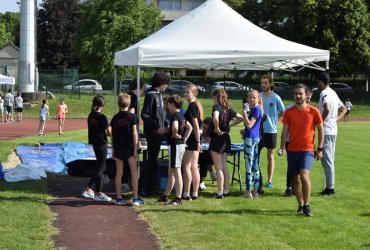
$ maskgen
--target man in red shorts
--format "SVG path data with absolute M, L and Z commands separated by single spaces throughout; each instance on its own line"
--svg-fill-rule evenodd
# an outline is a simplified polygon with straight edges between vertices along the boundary
M 290 133 L 290 140 L 287 151 L 288 165 L 288 170 L 294 180 L 295 192 L 299 206 L 297 212 L 302 212 L 306 216 L 312 216 L 312 215 L 309 205 L 311 189 L 310 172 L 314 159 L 318 160 L 322 158 L 322 150 L 324 138 L 323 135 L 323 121 L 319 110 L 306 102 L 306 98 L 308 93 L 308 88 L 302 84 L 297 84 L 294 88 L 294 97 L 295 105 L 285 111 L 282 122 L 284 123 L 281 138 L 281 143 L 279 151 L 279 155 L 283 154 L 288 132 Z M 315 136 L 315 127 L 317 128 L 318 134 L 318 148 L 315 150 L 314 140 Z

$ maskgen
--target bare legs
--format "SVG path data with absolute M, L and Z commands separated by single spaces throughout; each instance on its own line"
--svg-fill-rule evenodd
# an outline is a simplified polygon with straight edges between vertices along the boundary
M 311 184 L 309 175 L 309 171 L 302 169 L 301 171 L 300 169 L 300 174 L 295 176 L 294 178 L 295 190 L 296 197 L 298 202 L 300 206 L 307 205 L 309 204 L 311 191 Z
M 229 190 L 229 183 L 230 177 L 226 162 L 227 158 L 227 153 L 220 154 L 214 151 L 211 151 L 211 155 L 215 166 L 216 166 L 217 176 L 217 191 L 218 195 L 222 195 L 224 192 L 224 190 Z
M 129 165 L 131 173 L 131 183 L 133 195 L 133 198 L 136 199 L 138 198 L 138 174 L 136 158 L 132 157 L 131 156 L 128 160 Z M 121 189 L 121 182 L 123 173 L 124 165 L 124 161 L 120 159 L 116 158 L 115 157 L 116 166 L 115 187 L 116 192 L 117 196 L 117 200 L 122 198 Z
M 63 134 L 63 130 L 65 119 L 66 118 L 61 118 L 57 119 L 59 120 L 59 133 L 60 135 Z
M 184 193 L 190 193 L 191 183 L 193 186 L 193 192 L 197 193 L 199 188 L 200 182 L 200 176 L 198 166 L 199 151 L 194 151 L 186 150 L 183 159 L 184 167 L 183 171 L 184 185 Z
M 169 168 L 168 171 L 168 179 L 166 188 L 164 194 L 165 196 L 169 196 L 172 190 L 174 185 L 176 185 L 176 193 L 175 197 L 181 199 L 183 184 L 182 176 L 181 172 L 181 168 Z
M 45 127 L 46 120 L 40 120 L 39 127 L 39 135 L 43 135 L 44 131 L 44 127 Z
M 274 153 L 275 149 L 273 148 L 267 148 L 267 152 L 268 168 L 268 182 L 272 182 L 272 177 L 273 179 L 275 165 L 274 160 Z

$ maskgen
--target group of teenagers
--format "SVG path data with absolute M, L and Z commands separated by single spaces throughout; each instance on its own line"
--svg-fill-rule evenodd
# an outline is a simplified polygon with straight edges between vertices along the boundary
M 1 94 L 0 97 L 0 121 L 3 122 L 10 123 L 15 121 L 20 122 L 22 122 L 23 116 L 23 99 L 20 92 L 17 92 L 16 96 L 13 95 L 11 90 L 10 88 L 3 98 Z M 13 111 L 15 111 L 17 115 L 16 120 L 13 119 Z
M 297 211 L 307 216 L 312 216 L 309 205 L 311 189 L 309 173 L 314 159 L 321 159 L 325 172 L 325 187 L 323 194 L 327 195 L 334 194 L 334 158 L 336 134 L 336 121 L 342 118 L 346 110 L 336 94 L 329 86 L 329 76 L 325 71 L 317 74 L 318 85 L 321 90 L 319 105 L 320 110 L 308 103 L 312 93 L 304 84 L 297 84 L 294 88 L 294 102 L 285 109 L 281 99 L 274 91 L 273 79 L 268 74 L 261 77 L 261 93 L 254 89 L 247 93 L 245 107 L 241 114 L 232 109 L 229 97 L 224 89 L 215 89 L 212 93 L 213 106 L 211 116 L 203 119 L 203 108 L 197 97 L 198 93 L 196 85 L 190 84 L 186 86 L 184 96 L 189 105 L 186 110 L 182 110 L 183 100 L 179 95 L 172 95 L 164 100 L 162 95 L 170 83 L 170 76 L 164 72 L 156 72 L 151 79 L 152 86 L 146 94 L 140 116 L 143 121 L 144 133 L 147 144 L 147 161 L 139 178 L 137 160 L 139 147 L 138 118 L 138 99 L 144 88 L 144 82 L 135 79 L 131 85 L 129 93 L 121 93 L 118 97 L 119 112 L 115 114 L 110 123 L 105 115 L 101 113 L 105 103 L 104 97 L 99 95 L 94 97 L 88 120 L 88 131 L 89 143 L 93 145 L 97 161 L 97 171 L 83 191 L 83 197 L 101 201 L 111 201 L 112 198 L 102 192 L 102 180 L 107 154 L 107 136 L 112 136 L 112 156 L 116 163 L 115 189 L 117 206 L 128 203 L 122 196 L 121 186 L 124 167 L 129 168 L 131 173 L 131 183 L 133 194 L 132 205 L 145 205 L 142 196 L 154 196 L 156 173 L 159 164 L 158 157 L 163 139 L 167 139 L 169 164 L 167 186 L 157 201 L 171 206 L 180 205 L 185 200 L 198 200 L 198 190 L 208 168 L 213 165 L 216 169 L 217 191 L 212 198 L 222 199 L 230 194 L 230 177 L 227 167 L 227 157 L 231 150 L 230 128 L 242 122 L 245 128 L 241 131 L 244 141 L 244 147 L 246 171 L 246 190 L 243 196 L 247 198 L 257 198 L 262 192 L 262 177 L 259 165 L 259 153 L 263 147 L 267 147 L 268 171 L 266 186 L 271 188 L 274 169 L 274 153 L 277 143 L 277 122 L 279 113 L 283 115 L 282 121 L 283 125 L 280 148 L 278 154 L 282 155 L 287 151 L 287 190 L 296 195 L 299 207 Z M 169 196 L 175 186 L 175 196 L 169 200 Z M 317 146 L 315 149 L 315 128 L 317 132 Z M 205 144 L 210 145 L 205 149 L 201 146 Z

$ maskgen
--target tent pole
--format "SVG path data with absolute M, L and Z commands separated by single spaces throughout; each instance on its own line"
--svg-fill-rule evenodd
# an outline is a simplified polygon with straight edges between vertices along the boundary
M 115 66 L 114 75 L 114 102 L 113 100 L 114 104 L 113 106 L 114 108 L 114 114 L 116 114 L 116 101 L 117 85 L 117 69 Z
M 140 98 L 140 66 L 137 66 L 137 94 L 138 92 L 137 101 L 137 106 L 135 108 L 138 115 L 138 117 L 139 121 L 140 121 L 139 117 Z M 140 160 L 138 156 L 137 160 L 138 178 L 139 180 L 140 176 L 140 171 L 141 173 L 140 166 Z M 139 138 L 140 138 L 139 133 L 140 129 L 140 122 L 139 123 L 137 126 L 137 133 Z
M 137 69 L 137 93 L 139 93 L 140 89 L 140 66 L 138 66 Z M 139 114 L 140 100 L 140 95 L 138 96 L 137 107 L 134 108 L 137 110 L 137 114 Z M 139 126 L 138 127 L 139 129 Z
M 329 68 L 329 61 L 326 61 L 326 69 L 328 72 Z

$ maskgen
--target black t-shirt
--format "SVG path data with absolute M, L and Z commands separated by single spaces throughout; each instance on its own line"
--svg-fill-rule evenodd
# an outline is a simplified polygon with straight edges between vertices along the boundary
M 88 138 L 89 144 L 98 145 L 106 144 L 107 142 L 107 138 L 105 130 L 109 127 L 108 121 L 107 117 L 103 114 L 99 112 L 91 112 L 88 117 L 87 121 L 88 125 Z
M 130 91 L 129 90 L 128 95 L 130 95 L 131 99 L 131 101 L 129 109 L 135 108 L 133 109 L 135 109 L 135 113 L 138 117 L 138 112 L 137 108 L 138 98 L 136 94 L 132 91 Z
M 110 124 L 112 128 L 112 132 L 113 148 L 130 148 L 134 147 L 133 136 L 133 126 L 138 124 L 139 122 L 138 117 L 134 114 L 131 113 L 127 111 L 120 111 L 116 114 L 115 114 L 110 123 Z
M 176 121 L 178 122 L 178 129 L 177 134 L 183 137 L 185 133 L 186 127 L 186 122 L 187 122 L 184 116 L 181 112 L 176 112 L 172 114 L 171 115 L 171 121 L 169 129 L 168 144 L 184 144 L 184 140 L 182 139 L 177 139 L 171 138 L 172 134 L 173 123 Z
M 212 113 L 212 118 L 213 116 L 214 111 L 218 111 L 219 113 L 219 127 L 222 132 L 230 132 L 230 128 L 229 126 L 230 120 L 232 120 L 237 114 L 232 108 L 224 109 L 220 104 L 216 104 L 213 106 Z
M 189 123 L 192 124 L 192 125 L 194 129 L 193 118 L 197 118 L 199 127 L 200 129 L 201 125 L 200 112 L 197 104 L 195 103 L 197 102 L 191 102 L 188 107 L 184 115 L 184 116 Z M 188 140 L 189 141 L 197 141 L 195 137 L 195 135 L 193 131 Z

